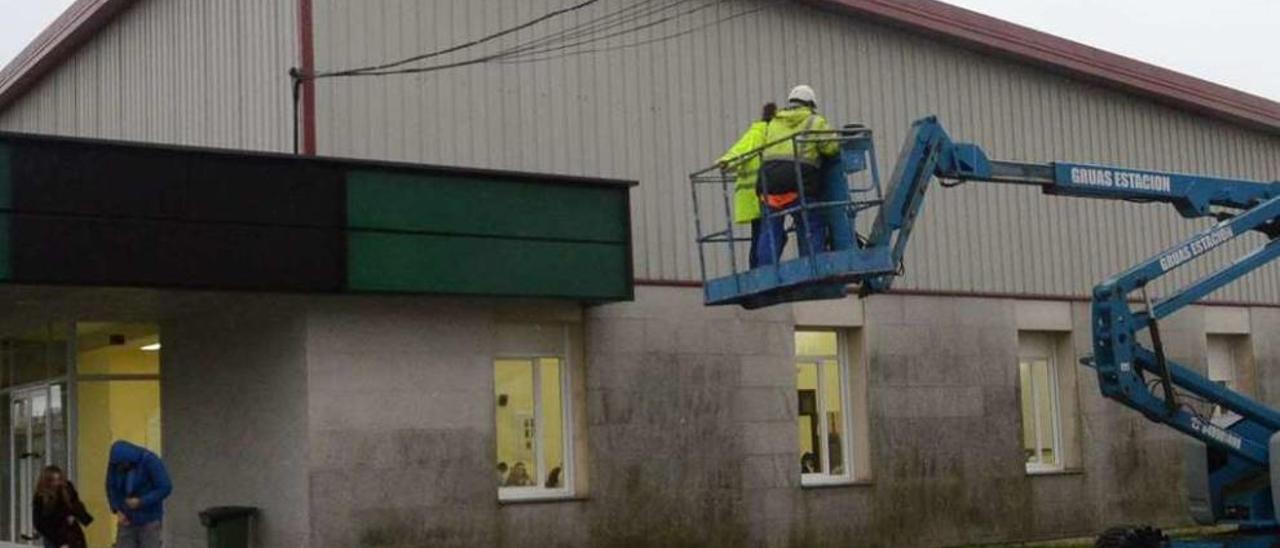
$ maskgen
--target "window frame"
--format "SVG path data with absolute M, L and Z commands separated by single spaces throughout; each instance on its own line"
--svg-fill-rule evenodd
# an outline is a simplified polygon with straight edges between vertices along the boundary
M 534 475 L 540 485 L 522 487 L 497 486 L 498 502 L 520 502 L 567 499 L 575 496 L 574 424 L 573 420 L 571 370 L 567 349 L 569 334 L 566 326 L 565 333 L 566 350 L 558 354 L 536 353 L 499 353 L 492 358 L 491 366 L 496 374 L 496 364 L 500 361 L 527 361 L 533 368 L 534 430 Z M 545 424 L 541 390 L 541 360 L 557 360 L 559 365 L 561 404 L 561 437 L 563 461 L 561 468 L 561 488 L 549 488 L 542 486 L 544 475 L 545 458 L 540 425 Z M 497 423 L 495 415 L 495 452 L 496 448 Z
M 852 402 L 849 377 L 847 331 L 836 328 L 817 328 L 795 327 L 793 335 L 803 332 L 810 333 L 833 333 L 836 338 L 836 355 L 802 355 L 797 351 L 793 352 L 793 367 L 799 367 L 803 364 L 814 364 L 817 384 L 815 391 L 815 406 L 818 410 L 820 441 L 822 447 L 829 447 L 829 437 L 830 430 L 825 405 L 825 378 L 822 362 L 832 360 L 837 370 L 841 408 L 844 418 L 841 430 L 841 451 L 844 458 L 844 470 L 840 475 L 823 472 L 806 474 L 801 472 L 801 487 L 846 485 L 855 483 L 854 474 L 854 455 L 852 449 L 852 427 L 851 412 Z M 820 467 L 825 470 L 830 470 L 829 452 L 818 449 L 818 454 Z M 797 383 L 796 395 L 798 403 L 799 388 Z M 797 414 L 796 428 L 799 427 Z
M 1218 385 L 1225 389 L 1244 393 L 1240 386 L 1241 370 L 1251 359 L 1246 349 L 1252 343 L 1250 333 L 1218 333 L 1210 332 L 1205 335 L 1206 347 L 1206 369 L 1205 376 L 1209 381 Z M 1214 369 L 1215 357 L 1215 346 L 1223 352 L 1228 370 L 1229 378 L 1224 379 L 1216 377 Z M 1240 416 L 1231 410 L 1225 409 L 1220 405 L 1213 404 L 1210 417 L 1214 420 L 1233 420 Z
M 1024 462 L 1026 473 L 1031 474 L 1058 473 L 1065 470 L 1062 429 L 1062 416 L 1058 375 L 1056 360 L 1053 355 L 1032 355 L 1019 355 L 1019 395 L 1021 399 L 1021 364 L 1028 363 L 1027 370 L 1031 377 L 1032 411 L 1035 419 L 1039 418 L 1039 400 L 1036 395 L 1034 374 L 1031 370 L 1031 364 L 1038 361 L 1045 362 L 1048 387 L 1054 453 L 1056 463 L 1046 464 L 1042 462 Z M 1044 447 L 1041 442 L 1042 438 L 1039 421 L 1033 419 L 1033 426 L 1036 436 L 1036 461 L 1042 460 Z M 1025 451 L 1026 440 L 1019 439 L 1020 447 Z M 1018 407 L 1020 415 L 1022 406 Z M 1025 415 L 1021 420 L 1026 421 Z

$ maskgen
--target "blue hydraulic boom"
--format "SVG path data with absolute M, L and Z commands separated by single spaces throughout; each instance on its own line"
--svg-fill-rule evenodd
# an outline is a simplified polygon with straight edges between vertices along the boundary
M 1207 448 L 1188 459 L 1191 467 L 1199 467 L 1203 481 L 1191 481 L 1193 515 L 1200 523 L 1236 523 L 1242 533 L 1231 539 L 1174 544 L 1179 546 L 1232 547 L 1280 545 L 1280 527 L 1274 502 L 1280 494 L 1280 473 L 1270 474 L 1280 458 L 1280 412 L 1218 384 L 1165 356 L 1159 330 L 1161 320 L 1280 256 L 1280 184 L 1060 162 L 1040 164 L 991 160 L 978 145 L 953 142 L 935 117 L 915 121 L 900 152 L 877 215 L 867 235 L 857 234 L 857 245 L 847 249 L 814 250 L 774 266 L 706 281 L 708 304 L 740 304 L 748 306 L 786 301 L 833 297 L 832 285 L 856 284 L 862 296 L 888 291 L 902 268 L 905 251 L 931 181 L 980 182 L 1037 186 L 1050 195 L 1171 204 L 1184 218 L 1212 218 L 1214 225 L 1098 284 L 1092 292 L 1093 357 L 1083 361 L 1095 369 L 1102 394 L 1202 442 Z M 1213 273 L 1163 298 L 1152 300 L 1145 289 L 1149 284 L 1232 240 L 1251 232 L 1263 235 L 1266 242 Z M 1214 405 L 1231 412 L 1216 420 L 1205 416 L 1192 402 Z M 742 279 L 777 282 L 775 287 L 755 285 L 736 293 L 728 289 Z M 798 269 L 804 275 L 788 278 L 778 273 L 782 268 Z M 1139 342 L 1144 331 L 1150 337 L 1150 348 Z M 1124 534 L 1142 536 L 1141 530 Z M 850 172 L 836 165 L 835 172 Z

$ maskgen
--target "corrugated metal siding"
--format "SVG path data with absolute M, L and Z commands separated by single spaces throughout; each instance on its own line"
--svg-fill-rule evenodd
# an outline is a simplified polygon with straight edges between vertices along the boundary
M 535 63 L 475 66 L 416 76 L 319 82 L 319 150 L 327 154 L 640 179 L 634 206 L 638 278 L 693 281 L 698 276 L 685 174 L 709 163 L 733 141 L 765 100 L 781 100 L 791 84 L 803 82 L 816 86 L 824 113 L 835 123 L 864 122 L 877 129 L 883 173 L 887 173 L 911 120 L 937 112 L 956 139 L 978 142 L 1000 159 L 1035 161 L 1069 160 L 1270 180 L 1280 178 L 1280 139 L 1162 106 L 1040 69 L 980 54 L 895 29 L 788 4 L 672 40 L 641 47 Z M 974 185 L 956 190 L 933 190 L 909 254 L 907 273 L 899 288 L 1085 296 L 1094 283 L 1186 235 L 1199 224 L 1183 221 L 1167 207 L 1043 197 L 1032 189 Z M 317 62 L 319 70 L 357 66 L 434 50 L 508 27 L 568 3 L 561 0 L 470 0 L 353 2 L 317 1 Z M 614 45 L 653 38 L 715 21 L 761 2 L 737 0 L 605 44 Z M 1214 296 L 1219 299 L 1280 302 L 1280 269 L 1274 266 Z M 590 9 L 518 35 L 505 43 L 533 38 L 631 2 L 607 0 Z
M 0 115 L 0 129 L 5 130 L 194 145 L 281 151 L 292 149 L 290 80 L 286 72 L 296 62 L 296 0 L 142 0 L 109 26 L 23 98 Z

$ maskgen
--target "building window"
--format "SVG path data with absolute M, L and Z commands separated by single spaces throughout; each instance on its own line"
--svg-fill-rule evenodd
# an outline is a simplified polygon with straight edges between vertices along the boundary
M 846 410 L 850 409 L 846 359 L 843 338 L 837 330 L 798 330 L 795 335 L 797 388 L 798 392 L 798 438 L 800 454 L 801 481 L 805 485 L 851 481 L 850 422 Z
M 1063 469 L 1061 452 L 1062 442 L 1061 421 L 1059 408 L 1056 365 L 1052 355 L 1022 357 L 1019 361 L 1019 373 L 1024 454 L 1025 453 L 1027 472 L 1055 471 Z
M 571 446 L 571 420 L 566 396 L 570 391 L 565 361 L 562 357 L 543 356 L 523 358 L 503 358 L 495 361 L 495 405 L 497 448 L 496 479 L 500 499 L 509 500 L 561 497 L 572 493 Z
M 1222 387 L 1248 395 L 1250 391 L 1247 386 L 1247 373 L 1251 359 L 1248 335 L 1210 334 L 1207 337 L 1207 351 L 1208 378 Z M 1213 411 L 1213 417 L 1234 415 L 1215 404 Z

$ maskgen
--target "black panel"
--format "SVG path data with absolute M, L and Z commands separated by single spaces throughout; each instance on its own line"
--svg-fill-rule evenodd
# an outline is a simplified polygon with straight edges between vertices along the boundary
M 181 215 L 183 164 L 179 158 L 113 147 L 95 147 L 68 143 L 46 144 L 21 144 L 12 147 L 11 165 L 12 207 L 19 212 L 54 212 L 110 216 L 177 217 Z
M 13 282 L 299 291 L 341 291 L 345 274 L 345 176 L 342 166 L 312 162 L 292 157 L 269 157 L 140 146 L 59 140 L 15 140 L 11 145 L 12 203 L 11 245 Z
M 18 216 L 12 221 L 13 280 L 17 282 L 87 285 L 112 285 L 298 291 L 338 291 L 343 287 L 344 249 L 341 229 L 199 224 L 115 219 Z
M 310 162 L 269 158 L 243 158 L 216 156 L 201 159 L 189 172 L 187 180 L 188 207 L 184 218 L 200 220 L 228 220 L 236 222 L 282 225 L 345 227 L 345 171 L 335 166 L 325 166 Z
M 286 157 L 258 157 L 104 144 L 56 141 L 52 142 L 14 142 L 12 158 L 13 209 L 21 213 L 52 213 L 93 216 L 210 221 L 252 224 L 340 227 L 344 225 L 343 168 Z

